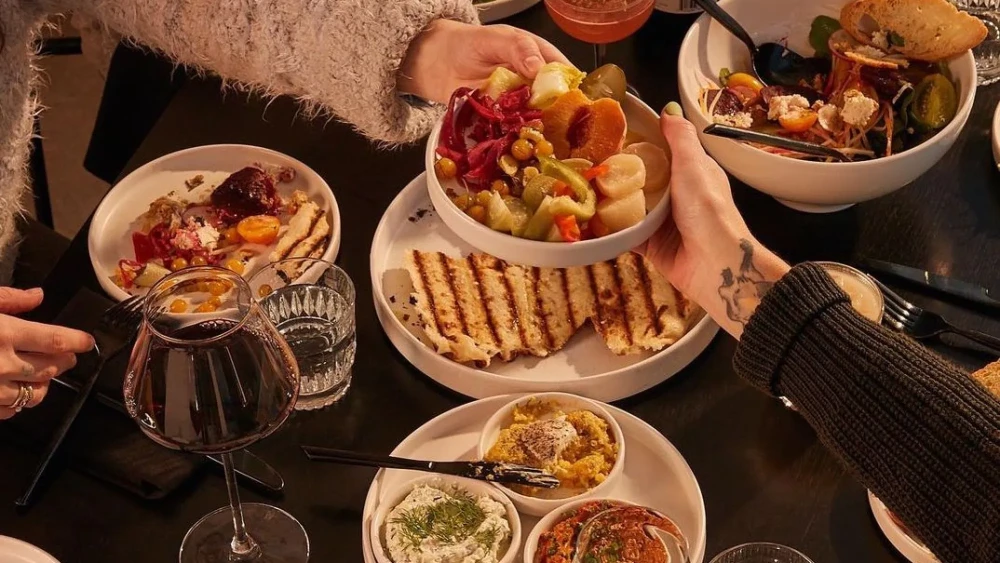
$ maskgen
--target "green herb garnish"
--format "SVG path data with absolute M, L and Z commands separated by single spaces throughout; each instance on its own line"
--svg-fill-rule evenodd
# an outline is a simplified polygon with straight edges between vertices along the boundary
M 445 500 L 429 506 L 421 506 L 404 511 L 390 522 L 401 526 L 403 538 L 413 549 L 417 549 L 425 539 L 431 538 L 442 544 L 451 545 L 459 543 L 470 537 L 474 537 L 475 542 L 489 551 L 501 531 L 495 527 L 480 531 L 476 531 L 486 519 L 486 514 L 471 495 L 464 491 L 458 490 L 446 495 Z
M 727 85 L 729 77 L 733 74 L 728 68 L 722 68 L 719 73 L 720 86 L 724 87 Z
M 897 33 L 892 31 L 887 32 L 887 37 L 889 45 L 895 47 L 902 47 L 905 45 L 905 41 L 903 37 Z

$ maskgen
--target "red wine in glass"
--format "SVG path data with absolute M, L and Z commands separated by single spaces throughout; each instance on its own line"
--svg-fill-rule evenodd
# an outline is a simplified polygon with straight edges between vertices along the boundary
M 298 394 L 299 378 L 297 365 L 291 350 L 251 296 L 250 288 L 241 276 L 224 269 L 206 266 L 182 270 L 158 282 L 147 296 L 144 317 L 126 376 L 124 388 L 126 408 L 145 434 L 164 447 L 202 454 L 222 454 L 231 505 L 205 516 L 188 531 L 181 546 L 180 563 L 208 563 L 218 561 L 276 561 L 302 563 L 308 561 L 309 541 L 300 523 L 287 513 L 269 505 L 240 503 L 231 453 L 269 436 L 289 417 Z M 180 299 L 194 305 L 214 297 L 204 290 L 210 281 L 230 288 L 211 312 L 172 313 L 170 305 Z

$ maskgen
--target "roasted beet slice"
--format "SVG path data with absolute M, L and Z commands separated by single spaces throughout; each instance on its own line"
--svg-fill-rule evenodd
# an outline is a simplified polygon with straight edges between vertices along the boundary
M 253 215 L 275 214 L 281 203 L 276 191 L 273 178 L 263 170 L 258 167 L 248 166 L 232 174 L 214 190 L 211 196 L 211 201 L 220 217 L 227 222 L 234 222 Z
M 744 111 L 744 105 L 743 101 L 738 94 L 728 88 L 720 90 L 711 90 L 707 92 L 707 103 L 708 107 L 712 107 L 713 103 L 715 104 L 713 115 L 732 115 Z

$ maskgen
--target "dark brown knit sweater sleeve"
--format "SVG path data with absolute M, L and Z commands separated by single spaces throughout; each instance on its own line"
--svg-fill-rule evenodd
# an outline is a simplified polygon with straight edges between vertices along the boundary
M 943 562 L 1000 563 L 1000 402 L 966 374 L 912 340 L 878 326 L 855 313 L 849 300 L 818 265 L 805 264 L 795 267 L 769 291 L 747 325 L 734 361 L 736 371 L 753 385 L 769 393 L 788 397 L 825 443 L 857 477 L 920 536 Z

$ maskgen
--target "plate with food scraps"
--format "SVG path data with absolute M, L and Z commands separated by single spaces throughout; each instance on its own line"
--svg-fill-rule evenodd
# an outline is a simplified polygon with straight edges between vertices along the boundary
M 264 265 L 281 258 L 311 257 L 334 261 L 340 248 L 341 227 L 339 209 L 331 188 L 322 177 L 302 162 L 273 150 L 247 145 L 207 145 L 174 152 L 143 165 L 120 181 L 105 197 L 94 214 L 88 240 L 91 263 L 104 291 L 117 300 L 144 294 L 157 281 L 171 272 L 188 266 L 215 265 L 229 268 L 249 278 Z
M 899 553 L 912 563 L 940 563 L 935 555 L 900 521 L 898 517 L 889 510 L 870 490 L 868 496 L 871 509 L 878 525 L 886 537 Z
M 641 257 L 628 252 L 614 261 L 567 269 L 519 267 L 475 251 L 444 224 L 429 201 L 423 174 L 404 188 L 387 208 L 372 242 L 370 266 L 377 315 L 391 342 L 410 363 L 438 383 L 474 399 L 519 392 L 565 392 L 612 402 L 636 394 L 672 377 L 703 352 L 717 332 L 719 326 L 675 290 Z
M 503 19 L 524 11 L 540 2 L 540 0 L 474 0 L 473 3 L 478 10 L 480 21 L 483 23 L 488 23 Z
M 588 74 L 563 63 L 547 63 L 531 82 L 504 68 L 497 68 L 486 82 L 474 89 L 460 87 L 452 96 L 446 112 L 429 137 L 425 153 L 429 197 L 443 222 L 461 238 L 480 250 L 507 261 L 537 267 L 583 266 L 615 257 L 644 243 L 669 216 L 670 155 L 659 127 L 659 115 L 639 99 L 627 93 L 625 73 L 616 65 L 605 65 Z
M 705 559 L 706 523 L 704 502 L 697 479 L 679 451 L 658 431 L 635 416 L 609 405 L 601 405 L 620 426 L 627 445 L 623 472 L 616 485 L 601 497 L 644 506 L 668 516 L 682 531 L 688 543 L 691 563 L 700 563 Z M 471 460 L 476 458 L 481 433 L 488 419 L 518 397 L 512 395 L 479 400 L 441 414 L 414 431 L 393 450 L 392 455 L 417 459 Z M 376 563 L 374 542 L 385 541 L 384 528 L 378 536 L 373 535 L 372 522 L 382 502 L 397 498 L 399 487 L 421 474 L 400 470 L 380 470 L 376 475 L 366 497 L 362 527 L 362 538 L 365 563 Z M 540 519 L 520 514 L 521 538 L 527 538 Z M 507 550 L 516 550 L 514 561 L 522 561 L 523 541 L 521 545 L 510 545 Z
M 21 540 L 15 538 L 4 536 L 0 536 L 0 563 L 59 563 L 55 558 L 35 546 Z

